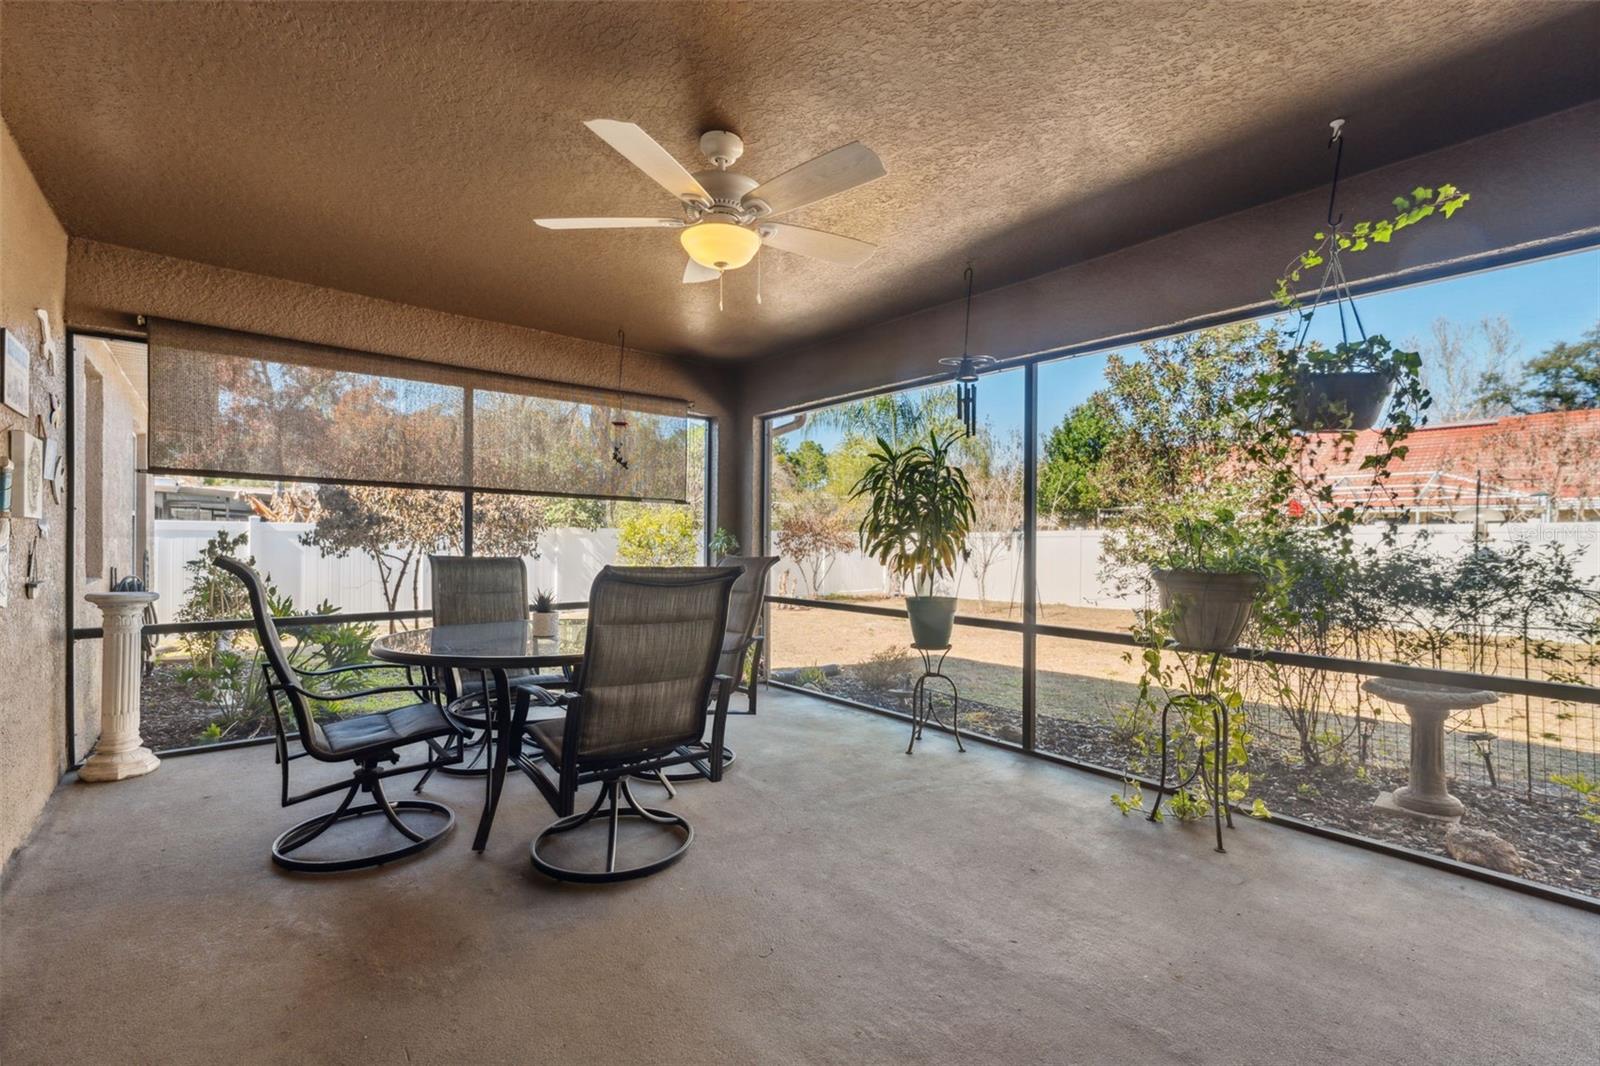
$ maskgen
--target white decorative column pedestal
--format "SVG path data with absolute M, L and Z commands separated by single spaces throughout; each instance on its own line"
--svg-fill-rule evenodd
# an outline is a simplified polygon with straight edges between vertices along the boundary
M 94 752 L 78 771 L 81 781 L 116 781 L 149 773 L 158 767 L 160 761 L 142 742 L 140 733 L 142 644 L 141 640 L 143 609 L 159 597 L 155 592 L 92 592 L 84 597 L 102 611 L 101 734 Z
M 1464 813 L 1463 803 L 1447 791 L 1444 725 L 1451 714 L 1497 702 L 1498 696 L 1493 692 L 1382 678 L 1371 678 L 1361 685 L 1368 692 L 1384 700 L 1402 705 L 1410 717 L 1410 772 L 1408 784 L 1391 792 L 1381 792 L 1374 804 L 1378 810 L 1424 820 L 1443 822 L 1458 822 Z

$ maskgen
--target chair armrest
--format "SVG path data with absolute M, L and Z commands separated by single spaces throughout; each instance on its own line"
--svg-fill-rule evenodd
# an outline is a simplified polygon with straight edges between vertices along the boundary
M 419 685 L 396 685 L 392 686 L 381 686 L 344 693 L 324 693 L 314 692 L 299 686 L 281 686 L 287 689 L 291 689 L 305 698 L 322 702 L 336 702 L 380 694 L 406 692 L 417 694 L 438 691 L 437 689 Z
M 319 670 L 304 670 L 296 669 L 295 673 L 303 677 L 323 677 L 355 671 L 381 668 L 392 669 L 404 669 L 402 665 L 374 660 L 359 663 L 350 664 Z
M 573 691 L 553 691 L 540 688 L 550 698 L 552 702 L 539 704 L 545 707 L 557 707 L 569 713 L 579 704 L 580 694 Z M 524 731 L 528 728 L 526 719 L 528 713 L 532 708 L 531 702 L 525 698 L 519 698 L 516 703 L 514 716 L 513 727 Z

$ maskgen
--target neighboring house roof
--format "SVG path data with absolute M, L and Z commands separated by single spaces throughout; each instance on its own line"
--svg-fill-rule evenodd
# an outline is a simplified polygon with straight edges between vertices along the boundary
M 1390 478 L 1385 494 L 1394 496 L 1388 506 L 1410 507 L 1509 506 L 1541 504 L 1546 496 L 1559 501 L 1593 501 L 1600 497 L 1600 408 L 1514 416 L 1422 427 L 1405 439 L 1406 455 L 1390 463 Z M 1363 499 L 1373 492 L 1371 471 L 1361 470 L 1363 459 L 1381 450 L 1383 440 L 1377 430 L 1360 431 L 1348 456 L 1333 456 L 1334 447 L 1318 448 L 1318 466 L 1323 468 L 1341 496 Z M 1337 435 L 1325 433 L 1324 439 L 1331 442 Z

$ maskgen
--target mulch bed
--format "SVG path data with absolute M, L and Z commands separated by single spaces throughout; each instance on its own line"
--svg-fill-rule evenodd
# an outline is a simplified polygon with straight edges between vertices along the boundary
M 1258 743 L 1250 759 L 1251 798 L 1260 797 L 1271 812 L 1445 857 L 1445 826 L 1382 813 L 1372 805 L 1379 792 L 1405 785 L 1406 771 L 1374 767 L 1360 773 L 1352 766 L 1305 767 Z M 1468 808 L 1462 826 L 1490 832 L 1513 845 L 1526 864 L 1522 877 L 1600 898 L 1600 827 L 1582 818 L 1583 805 L 1576 796 L 1538 793 L 1531 799 L 1523 792 L 1452 779 L 1451 790 Z M 1105 724 L 1041 715 L 1036 722 L 1038 749 L 1104 767 L 1122 768 L 1139 759 L 1134 745 L 1116 738 Z M 962 730 L 1020 744 L 1022 716 L 1018 710 L 963 699 Z M 870 689 L 846 671 L 825 677 L 820 690 L 864 703 L 910 713 L 909 696 Z M 1108 803 L 1107 816 L 1116 816 Z
M 273 727 L 269 717 L 261 716 L 235 722 L 227 721 L 217 703 L 197 697 L 193 684 L 180 679 L 178 667 L 159 663 L 143 680 L 142 697 L 141 734 L 146 746 L 157 752 L 209 743 L 204 732 L 215 721 L 225 734 L 213 740 L 235 740 L 272 734 Z

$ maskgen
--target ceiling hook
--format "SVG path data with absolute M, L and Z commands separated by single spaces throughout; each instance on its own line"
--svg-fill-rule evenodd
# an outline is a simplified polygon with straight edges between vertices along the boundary
M 1333 119 L 1329 124 L 1332 132 L 1328 142 L 1328 147 L 1336 149 L 1336 154 L 1327 218 L 1328 226 L 1337 227 L 1342 221 L 1343 215 L 1342 211 L 1336 218 L 1334 212 L 1342 159 L 1343 143 L 1342 134 L 1346 119 L 1342 118 Z

